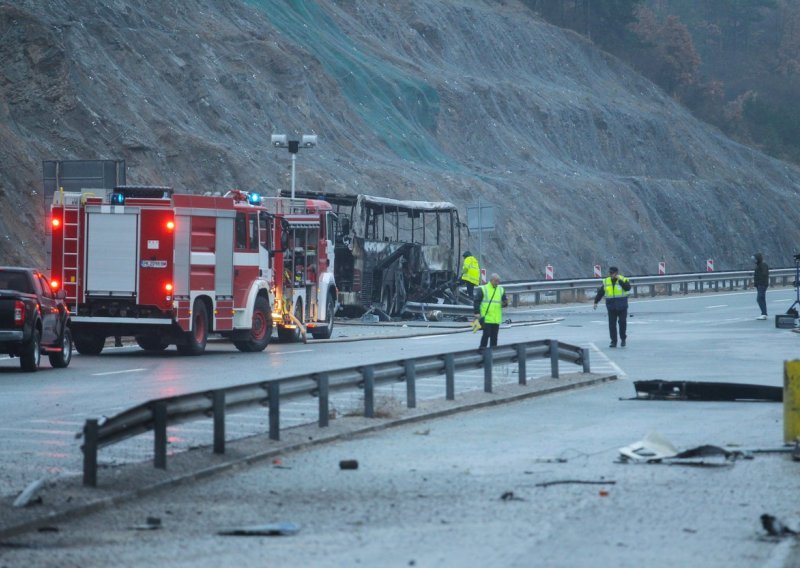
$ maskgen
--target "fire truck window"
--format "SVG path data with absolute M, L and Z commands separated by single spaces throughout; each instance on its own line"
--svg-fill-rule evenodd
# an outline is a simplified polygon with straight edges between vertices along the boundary
M 244 213 L 237 213 L 235 223 L 235 243 L 236 249 L 246 249 L 247 245 L 247 228 L 246 217 Z
M 268 251 L 272 249 L 272 235 L 269 229 L 270 225 L 269 218 L 264 215 L 259 216 L 260 234 L 260 242 Z
M 250 236 L 249 247 L 250 250 L 258 250 L 259 236 L 259 229 L 257 221 L 256 215 L 248 215 L 249 232 Z

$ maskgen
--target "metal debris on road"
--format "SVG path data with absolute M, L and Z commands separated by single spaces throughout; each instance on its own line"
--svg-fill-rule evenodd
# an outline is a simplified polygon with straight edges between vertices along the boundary
M 41 497 L 36 498 L 36 493 L 44 487 L 46 482 L 46 478 L 41 478 L 31 483 L 22 491 L 13 504 L 13 508 L 23 508 L 31 504 L 41 504 L 42 500 Z
M 358 469 L 359 465 L 358 460 L 342 460 L 338 463 L 341 470 L 354 470 Z
M 500 497 L 501 500 L 506 501 L 524 501 L 524 499 L 519 497 L 515 495 L 513 491 L 505 491 Z
M 777 536 L 798 535 L 800 532 L 789 527 L 780 520 L 773 516 L 765 513 L 760 516 L 762 526 L 767 533 L 772 536 Z
M 543 482 L 535 484 L 536 487 L 547 487 L 552 485 L 567 484 L 575 484 L 598 485 L 613 485 L 617 482 L 613 480 L 602 480 L 598 481 L 590 480 L 579 480 L 569 479 L 567 480 L 558 480 L 546 482 Z
M 223 536 L 289 536 L 297 534 L 301 528 L 298 524 L 291 522 L 279 522 L 275 523 L 269 523 L 261 525 L 253 525 L 222 530 L 217 533 Z
M 727 450 L 718 446 L 710 445 L 702 445 L 684 451 L 680 451 L 661 435 L 656 432 L 651 432 L 642 440 L 619 449 L 620 456 L 620 462 L 625 463 L 629 462 L 640 463 L 661 463 L 673 465 L 680 465 L 710 467 L 715 467 L 731 465 L 736 459 L 747 456 L 744 452 Z M 703 458 L 714 458 L 718 461 L 711 462 L 703 461 Z
M 162 528 L 162 523 L 160 517 L 147 517 L 144 524 L 130 526 L 128 530 L 157 530 Z
M 632 400 L 681 400 L 729 402 L 736 401 L 750 401 L 783 402 L 783 386 L 774 386 L 738 383 L 683 381 L 647 380 L 645 381 L 634 381 L 636 396 Z

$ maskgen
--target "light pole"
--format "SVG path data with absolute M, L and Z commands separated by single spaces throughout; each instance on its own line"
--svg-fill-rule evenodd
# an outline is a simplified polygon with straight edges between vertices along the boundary
M 296 161 L 296 155 L 301 148 L 309 149 L 315 147 L 317 143 L 317 135 L 302 135 L 300 140 L 289 140 L 286 134 L 272 134 L 271 139 L 272 145 L 277 148 L 287 148 L 291 156 L 292 161 L 291 172 L 291 198 L 295 199 L 295 183 Z

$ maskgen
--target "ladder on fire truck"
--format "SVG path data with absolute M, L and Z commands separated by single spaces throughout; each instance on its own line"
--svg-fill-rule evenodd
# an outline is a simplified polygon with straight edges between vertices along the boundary
M 80 204 L 83 197 L 81 193 L 70 192 L 66 193 L 61 190 L 61 198 L 63 209 L 62 232 L 63 237 L 62 250 L 62 288 L 65 292 L 67 305 L 74 305 L 74 313 L 77 313 L 78 305 L 79 275 L 78 263 L 79 259 L 80 211 Z

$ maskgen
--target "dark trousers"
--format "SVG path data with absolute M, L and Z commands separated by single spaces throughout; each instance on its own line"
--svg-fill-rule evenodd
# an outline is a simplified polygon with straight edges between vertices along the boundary
M 766 301 L 765 297 L 767 288 L 766 286 L 757 286 L 757 302 L 760 309 L 762 315 L 767 315 L 767 310 Z
M 465 285 L 467 294 L 471 301 L 474 297 L 474 287 L 475 285 L 471 283 L 466 281 L 462 281 Z
M 488 323 L 484 323 L 482 327 L 483 327 L 483 331 L 480 343 L 480 348 L 485 348 L 488 344 L 492 347 L 497 346 L 498 337 L 498 333 L 500 324 Z
M 617 322 L 619 327 L 619 337 L 624 341 L 627 336 L 626 332 L 627 324 L 627 307 L 621 308 L 615 308 L 608 305 L 608 319 L 610 339 L 613 344 L 616 344 L 618 340 L 617 327 Z

